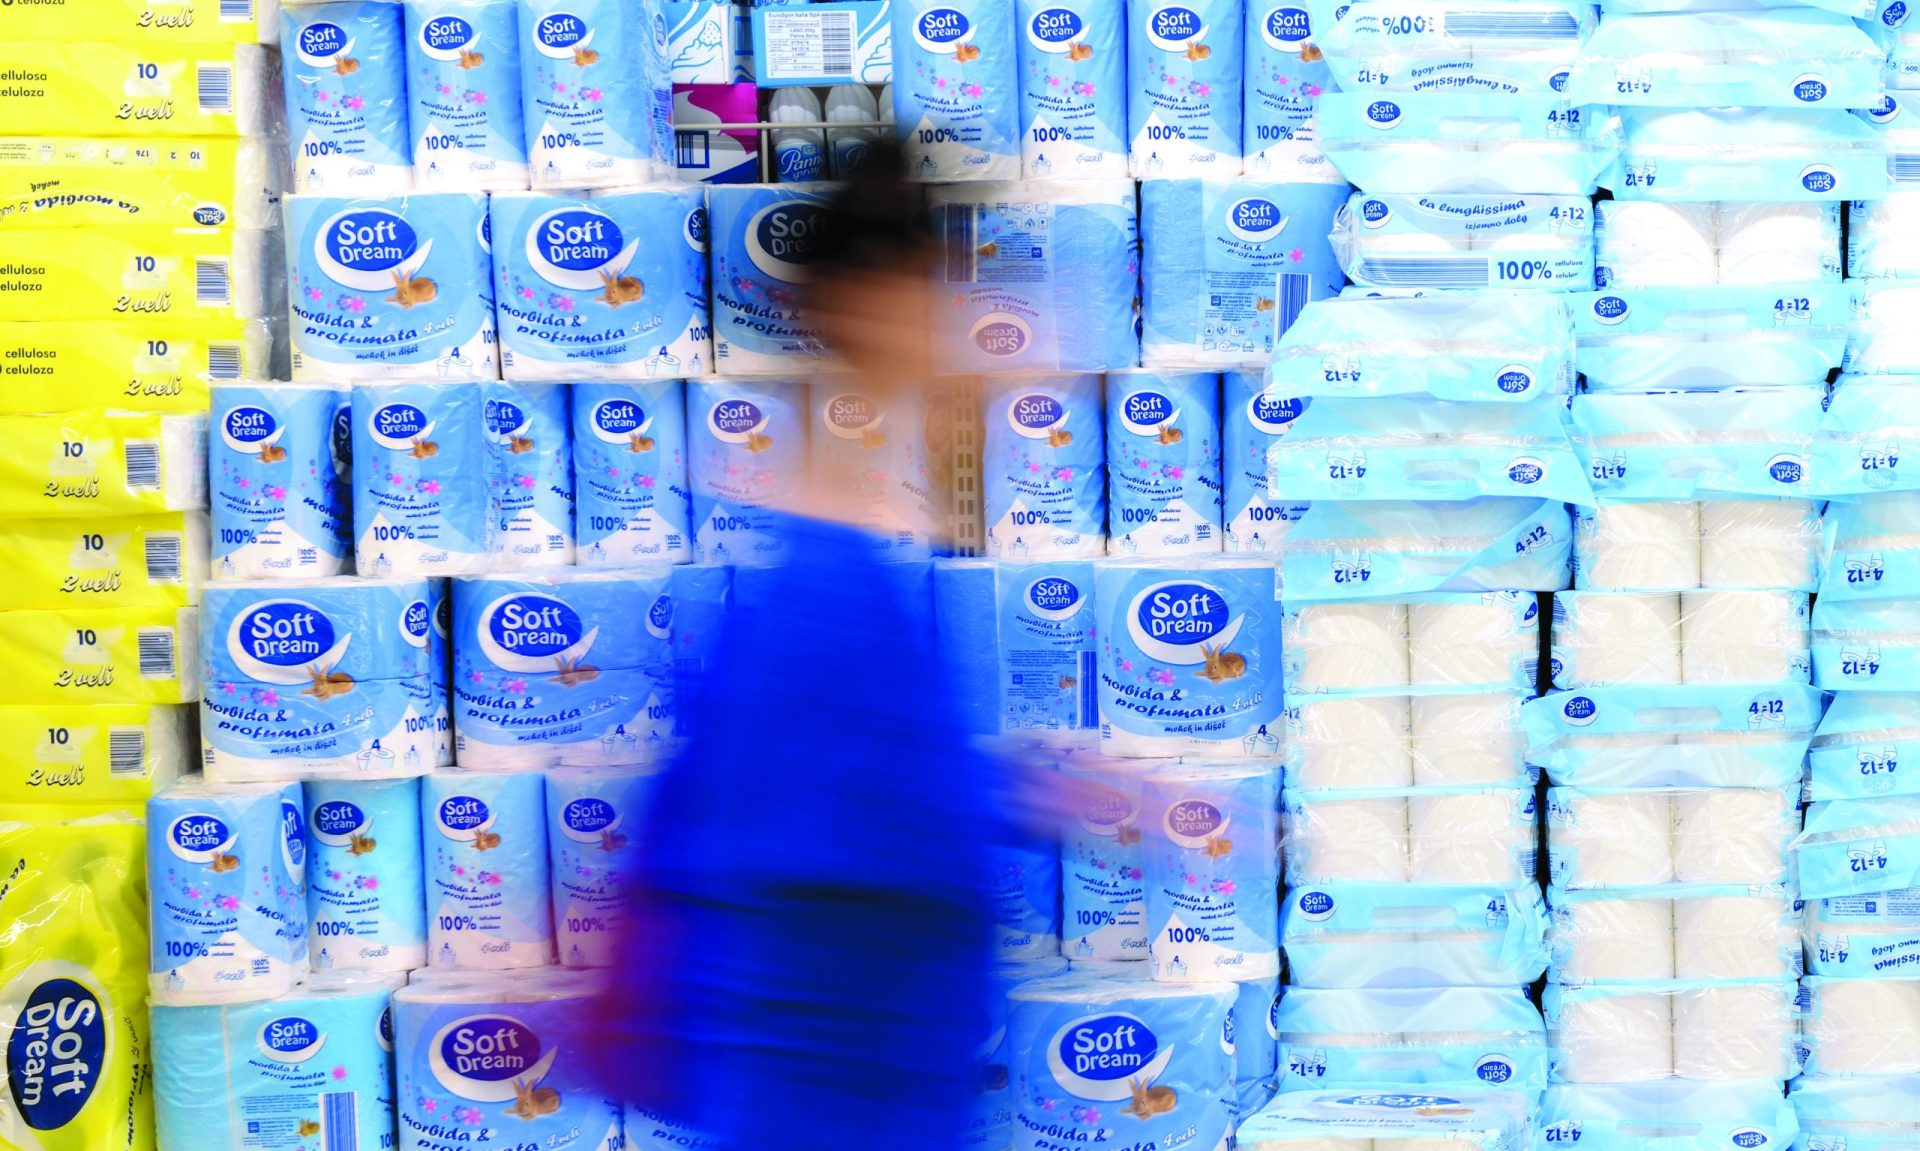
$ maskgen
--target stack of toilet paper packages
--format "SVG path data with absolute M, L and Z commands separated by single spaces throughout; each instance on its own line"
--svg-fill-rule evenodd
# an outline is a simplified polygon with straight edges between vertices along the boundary
M 1550 1056 L 1541 1014 L 1522 989 L 1503 987 L 1316 989 L 1289 987 L 1275 1015 L 1281 1050 L 1283 1090 L 1362 1090 L 1390 1085 L 1395 1089 L 1442 1093 L 1448 1089 L 1501 1088 L 1530 1103 L 1546 1085 Z
M 1856 1079 L 1803 1078 L 1795 1082 L 1788 1101 L 1793 1105 L 1801 1134 L 1795 1146 L 1833 1148 L 1841 1144 L 1864 1151 L 1886 1151 L 1912 1139 L 1920 1123 L 1915 1117 L 1920 1107 L 1920 1076 L 1906 1075 Z
M 1546 1151 L 1570 1143 L 1616 1151 L 1638 1151 L 1649 1146 L 1688 1151 L 1747 1145 L 1757 1147 L 1803 1147 L 1824 1145 L 1795 1141 L 1807 1135 L 1803 1115 L 1796 1115 L 1796 1101 L 1784 1098 L 1777 1083 L 1762 1081 L 1724 1082 L 1672 1080 L 1650 1080 L 1612 1084 L 1558 1083 L 1549 1086 L 1534 1121 L 1530 1146 L 1536 1151 Z
M 1240 1126 L 1237 1139 L 1249 1151 L 1366 1151 L 1380 1146 L 1413 1150 L 1522 1148 L 1530 1119 L 1528 1108 L 1511 1094 L 1487 1089 L 1446 1087 L 1429 1092 L 1416 1089 L 1318 1090 L 1306 1085 L 1281 1092 L 1266 1108 Z

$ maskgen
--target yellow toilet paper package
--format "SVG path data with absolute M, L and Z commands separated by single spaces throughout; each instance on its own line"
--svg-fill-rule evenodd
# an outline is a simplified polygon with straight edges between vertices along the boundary
M 143 317 L 191 320 L 260 317 L 272 314 L 265 284 L 268 265 L 267 234 L 258 230 L 146 228 L 132 229 L 30 229 L 9 231 L 0 250 L 0 322 L 55 320 L 114 320 Z
M 28 127 L 53 135 L 119 136 L 132 138 L 210 136 L 239 137 L 264 132 L 270 126 L 269 78 L 264 50 L 256 45 L 187 44 L 123 44 L 66 41 L 42 42 L 0 39 L 0 126 L 17 132 Z
M 0 323 L 0 415 L 112 409 L 140 412 L 206 413 L 210 405 L 209 383 L 270 376 L 271 330 L 265 322 L 234 319 L 187 321 L 141 314 L 107 324 L 83 321 Z M 0 229 L 0 250 L 12 239 Z
M 0 441 L 10 446 L 0 454 L 0 517 L 120 516 L 205 507 L 206 420 L 204 416 L 81 410 L 58 415 L 0 415 Z
M 0 611 L 0 667 L 5 667 L 9 705 L 37 706 L 60 704 L 175 704 L 198 702 L 199 665 L 197 608 L 72 608 L 59 611 Z
M 0 810 L 12 811 L 15 804 L 57 805 L 62 807 L 116 805 L 141 811 L 147 798 L 193 767 L 198 749 L 190 743 L 192 708 L 182 705 L 61 705 L 46 707 L 0 707 Z
M 192 42 L 237 43 L 272 42 L 276 37 L 277 5 L 246 0 L 15 0 L 0 4 L 0 38 L 11 40 L 65 41 L 79 38 L 135 44 L 158 42 Z
M 115 227 L 124 226 L 273 228 L 279 222 L 280 183 L 270 141 L 262 139 L 116 139 L 0 136 L 0 232 L 12 227 Z M 0 14 L 22 9 L 0 5 Z
M 69 607 L 182 607 L 195 603 L 209 568 L 208 518 L 201 512 L 163 512 L 145 516 L 94 518 L 70 517 L 44 519 L 0 518 L 0 589 L 4 589 L 7 610 L 59 610 Z
M 74 818 L 53 807 L 9 807 L 0 821 L 0 1057 L 0 1147 L 13 1151 L 153 1151 L 150 1035 L 146 1003 L 147 929 L 142 823 L 131 811 Z

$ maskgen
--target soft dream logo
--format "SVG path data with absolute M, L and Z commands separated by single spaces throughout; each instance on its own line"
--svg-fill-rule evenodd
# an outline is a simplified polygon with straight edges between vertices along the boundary
M 1170 397 L 1160 392 L 1144 390 L 1128 394 L 1122 400 L 1120 407 L 1121 423 L 1126 430 L 1136 435 L 1149 438 L 1161 437 L 1163 427 L 1172 426 L 1181 413 Z
M 100 1080 L 113 1065 L 112 1033 L 107 1023 L 109 1005 L 81 979 L 92 980 L 83 967 L 54 959 L 29 967 L 0 993 L 0 1001 L 18 1005 L 17 1014 L 0 1022 L 7 1032 L 6 1079 L 14 1113 L 28 1130 L 59 1133 L 73 1123 L 89 1102 Z
M 1817 103 L 1824 100 L 1829 95 L 1829 87 L 1824 77 L 1812 73 L 1799 76 L 1794 81 L 1792 91 L 1795 99 L 1803 103 Z
M 228 855 L 237 841 L 237 832 L 218 816 L 202 812 L 195 812 L 179 816 L 169 824 L 167 831 L 168 850 L 175 856 L 188 863 L 209 864 L 218 856 Z
M 1093 792 L 1083 801 L 1079 816 L 1082 826 L 1091 834 L 1106 837 L 1115 837 L 1125 828 L 1136 823 L 1139 816 L 1139 806 L 1135 799 L 1119 789 L 1102 788 Z
M 1282 5 L 1269 9 L 1261 25 L 1262 37 L 1270 48 L 1295 55 L 1302 55 L 1312 36 L 1310 15 L 1307 9 L 1290 5 Z
M 479 40 L 479 34 L 472 24 L 458 16 L 442 15 L 425 21 L 420 27 L 417 39 L 420 47 L 429 58 L 443 62 L 458 63 L 475 49 Z
M 546 593 L 523 592 L 497 597 L 481 612 L 474 634 L 483 655 L 500 670 L 531 674 L 552 674 L 573 671 L 592 647 L 599 629 L 586 627 L 578 612 L 563 600 Z
M 1074 1021 L 1056 1031 L 1047 1048 L 1048 1067 L 1056 1082 L 1070 1094 L 1086 1100 L 1116 1102 L 1133 1098 L 1132 1080 L 1142 1085 L 1150 1084 L 1165 1071 L 1175 1050 L 1174 1045 L 1161 1046 L 1154 1032 L 1142 1019 L 1129 1013 L 1115 1012 Z
M 622 446 L 631 446 L 650 432 L 654 417 L 638 403 L 630 399 L 618 398 L 603 401 L 593 408 L 590 415 L 590 426 L 594 437 L 604 443 Z
M 606 289 L 623 276 L 636 254 L 641 240 L 626 241 L 620 226 L 600 211 L 582 208 L 567 208 L 544 213 L 526 230 L 525 253 L 531 266 L 540 277 L 555 286 L 574 291 Z
M 612 804 L 600 797 L 583 797 L 566 802 L 561 809 L 560 820 L 563 833 L 569 839 L 579 843 L 597 845 L 608 841 L 606 837 L 618 831 L 622 823 L 622 816 Z
M 295 37 L 295 54 L 301 62 L 315 68 L 332 68 L 338 58 L 350 58 L 355 43 L 340 25 L 327 21 L 315 21 L 300 28 Z
M 454 795 L 446 798 L 438 806 L 435 812 L 436 825 L 444 837 L 459 842 L 477 842 L 481 836 L 489 833 L 498 816 L 482 798 L 469 795 Z
M 1598 719 L 1598 704 L 1589 696 L 1577 695 L 1567 701 L 1562 708 L 1563 719 L 1571 726 L 1582 727 L 1589 726 Z
M 1215 587 L 1200 582 L 1168 581 L 1148 586 L 1133 597 L 1126 614 L 1129 636 L 1146 659 L 1176 666 L 1194 666 L 1210 662 L 1209 653 L 1220 653 L 1239 634 L 1245 618 L 1232 616 L 1226 597 Z
M 1320 922 L 1329 919 L 1335 911 L 1336 902 L 1333 896 L 1327 892 L 1316 890 L 1309 890 L 1300 893 L 1296 898 L 1296 906 L 1300 915 L 1309 921 Z
M 1233 202 L 1227 210 L 1225 224 L 1230 234 L 1246 243 L 1261 244 L 1280 238 L 1289 221 L 1277 204 L 1264 198 L 1249 197 Z
M 311 1020 L 297 1016 L 285 1016 L 268 1021 L 260 1030 L 257 1037 L 257 1045 L 262 1054 L 273 1061 L 289 1064 L 303 1063 L 318 1054 L 325 1042 L 326 1036 Z
M 747 254 L 754 266 L 767 275 L 788 283 L 805 282 L 818 252 L 818 242 L 826 212 L 824 205 L 808 201 L 791 200 L 778 202 L 759 211 L 749 221 L 745 233 L 748 239 Z
M 987 354 L 1002 357 L 1015 356 L 1026 350 L 1032 340 L 1032 329 L 1024 319 L 1007 312 L 993 312 L 982 317 L 970 328 L 969 337 L 976 347 Z
M 364 838 L 370 829 L 370 820 L 365 811 L 358 805 L 346 800 L 332 800 L 316 805 L 312 811 L 311 824 L 313 835 L 321 844 L 336 848 L 350 847 L 356 839 Z
M 1169 805 L 1163 819 L 1163 831 L 1176 845 L 1189 850 L 1202 850 L 1211 846 L 1229 830 L 1231 817 L 1212 802 L 1194 799 L 1182 799 Z
M 268 409 L 255 405 L 239 405 L 228 410 L 219 421 L 222 441 L 231 449 L 246 454 L 258 454 L 265 458 L 272 454 L 268 451 L 283 437 L 285 429 Z
M 674 603 L 671 594 L 663 593 L 656 597 L 648 607 L 645 616 L 645 627 L 650 636 L 663 641 L 671 639 L 674 616 Z
M 504 399 L 487 399 L 483 406 L 483 426 L 491 439 L 495 444 L 508 445 L 514 440 L 526 438 L 531 431 L 531 416 L 517 404 Z
M 741 397 L 721 401 L 713 405 L 708 414 L 707 421 L 710 432 L 721 442 L 736 445 L 751 445 L 755 437 L 764 436 L 771 418 L 753 401 Z
M 566 12 L 556 12 L 540 18 L 534 28 L 534 46 L 541 55 L 551 59 L 573 61 L 590 47 L 595 31 L 577 15 Z
M 1065 433 L 1071 412 L 1061 400 L 1044 392 L 1019 395 L 1007 406 L 1007 419 L 1011 430 L 1023 438 L 1033 440 L 1053 440 Z
M 401 637 L 408 645 L 423 650 L 427 645 L 434 627 L 435 607 L 426 600 L 418 599 L 409 602 L 402 607 L 398 621 L 398 631 Z
M 432 434 L 435 424 L 418 405 L 402 402 L 379 405 L 368 417 L 368 434 L 381 447 L 396 451 L 413 451 L 417 442 L 427 440 Z
M 1149 42 L 1156 48 L 1167 52 L 1186 53 L 1191 43 L 1203 43 L 1210 26 L 1204 25 L 1197 11 L 1182 5 L 1165 5 L 1151 9 L 1147 14 L 1144 30 Z
M 829 397 L 822 409 L 822 422 L 825 430 L 834 438 L 858 442 L 869 442 L 880 430 L 885 420 L 885 415 L 874 401 L 866 396 L 855 393 L 843 393 Z
M 1042 52 L 1058 55 L 1068 54 L 1084 42 L 1088 29 L 1084 18 L 1076 11 L 1063 7 L 1048 7 L 1035 12 L 1029 21 L 1026 31 L 1029 43 Z
M 1085 598 L 1078 586 L 1065 577 L 1047 576 L 1035 580 L 1026 587 L 1025 598 L 1029 612 L 1039 618 L 1059 622 L 1072 618 L 1085 606 Z
M 1365 118 L 1370 126 L 1382 130 L 1391 129 L 1401 121 L 1403 114 L 1402 108 L 1394 101 L 1381 100 L 1368 103 L 1364 112 Z
M 1307 400 L 1294 397 L 1275 397 L 1263 392 L 1256 392 L 1249 400 L 1246 409 L 1248 419 L 1256 428 L 1270 435 L 1280 435 L 1285 433 L 1307 408 Z
M 340 634 L 323 609 L 306 601 L 287 599 L 255 603 L 236 616 L 226 636 L 227 653 L 238 671 L 254 681 L 280 685 L 311 684 L 339 665 L 352 639 L 352 633 Z
M 313 254 L 322 272 L 337 284 L 362 291 L 394 291 L 398 283 L 412 279 L 424 265 L 432 249 L 431 239 L 422 245 L 413 226 L 396 212 L 376 208 L 347 210 L 332 215 L 320 226 L 314 240 Z
M 1370 199 L 1361 204 L 1360 215 L 1364 226 L 1371 228 L 1381 228 L 1390 221 L 1393 215 L 1390 205 L 1379 199 Z
M 439 1029 L 429 1044 L 429 1063 L 434 1077 L 440 1084 L 460 1097 L 477 1102 L 500 1103 L 516 1100 L 522 1090 L 530 1089 L 549 1073 L 558 1049 L 543 1051 L 539 1036 L 532 1027 L 517 1019 L 506 1015 L 483 1014 L 460 1018 Z
M 922 14 L 915 20 L 913 31 L 915 41 L 923 50 L 940 55 L 955 55 L 961 46 L 971 44 L 976 30 L 964 13 L 952 7 L 936 7 Z

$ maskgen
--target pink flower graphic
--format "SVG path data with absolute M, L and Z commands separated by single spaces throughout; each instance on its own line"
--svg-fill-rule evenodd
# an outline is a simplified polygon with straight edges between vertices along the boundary
M 278 500 L 284 500 L 286 496 L 286 491 L 283 485 L 272 485 L 266 489 L 266 494 L 271 498 Z
M 341 306 L 346 310 L 356 314 L 363 313 L 365 309 L 365 300 L 361 297 L 356 295 L 344 298 Z
M 277 705 L 279 698 L 278 693 L 274 690 L 270 688 L 262 691 L 260 695 L 260 699 L 262 703 L 268 706 L 273 706 Z
M 201 891 L 196 887 L 188 887 L 185 893 L 188 898 L 196 900 L 201 899 Z
M 524 299 L 531 300 L 535 298 L 535 292 L 529 287 L 524 287 L 519 290 Z
M 1149 679 L 1163 686 L 1171 686 L 1175 680 L 1173 672 L 1169 669 L 1154 668 L 1149 673 Z
M 440 493 L 441 489 L 440 483 L 436 480 L 429 479 L 421 482 L 419 486 L 419 490 L 428 495 L 436 495 Z
M 562 311 L 571 312 L 574 307 L 574 302 L 571 297 L 560 295 L 553 298 L 553 306 Z
M 1199 96 L 1204 97 L 1210 96 L 1210 85 L 1201 81 L 1192 85 L 1192 89 L 1193 93 Z
M 531 489 L 535 486 L 536 482 L 535 478 L 531 475 L 523 475 L 517 478 L 516 483 L 523 488 Z
M 226 910 L 236 910 L 239 906 L 239 899 L 235 896 L 229 895 L 221 898 L 219 901 L 220 906 Z
M 352 110 L 359 110 L 363 108 L 364 104 L 364 99 L 358 95 L 354 95 L 346 98 L 343 102 L 345 106 Z
M 650 489 L 655 486 L 655 477 L 651 474 L 643 475 L 639 481 L 641 487 Z
M 1295 248 L 1289 251 L 1289 259 L 1294 262 L 1300 262 L 1304 260 L 1304 251 L 1298 248 Z
M 322 299 L 323 295 L 322 291 L 318 288 L 314 287 L 310 287 L 305 291 L 309 299 L 316 302 Z
M 1323 89 L 1318 84 L 1308 84 L 1304 86 L 1305 94 L 1310 97 L 1318 97 L 1323 93 Z
M 470 673 L 470 681 L 475 684 L 479 684 L 484 683 L 485 678 L 484 673 L 476 670 Z
M 585 99 L 592 102 L 598 102 L 602 100 L 603 96 L 602 90 L 596 87 L 583 89 L 580 94 Z
M 236 693 L 237 689 L 236 685 L 229 683 L 223 683 L 222 688 L 223 694 L 231 695 Z
M 346 1079 L 348 1075 L 348 1069 L 343 1065 L 337 1065 L 331 1072 L 332 1078 L 337 1081 Z
M 514 693 L 524 693 L 527 689 L 526 681 L 520 678 L 516 678 L 506 682 L 505 686 L 508 691 Z
M 466 93 L 466 97 L 469 102 L 477 105 L 486 103 L 487 97 L 487 93 L 482 90 L 472 90 Z
M 1131 672 L 1133 668 L 1132 662 L 1128 659 L 1122 658 L 1119 662 L 1120 669 L 1124 672 Z
M 1236 886 L 1234 881 L 1230 879 L 1220 879 L 1213 882 L 1212 888 L 1216 893 L 1227 896 L 1233 896 Z
M 966 95 L 973 98 L 978 98 L 982 95 L 983 89 L 981 85 L 976 83 L 963 86 L 963 90 Z

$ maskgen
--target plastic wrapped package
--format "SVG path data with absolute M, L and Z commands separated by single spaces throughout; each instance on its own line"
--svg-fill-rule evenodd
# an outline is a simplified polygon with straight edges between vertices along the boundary
M 1547 1039 L 1538 1010 L 1519 989 L 1450 987 L 1440 988 L 1291 989 L 1283 996 L 1274 1021 L 1281 1040 L 1282 1092 L 1325 1087 L 1360 1088 L 1387 1082 L 1404 1089 L 1496 1086 L 1518 1091 L 1538 1091 L 1546 1081 L 1548 1060 Z
M 1334 218 L 1333 250 L 1354 284 L 1379 289 L 1466 289 L 1503 288 L 1582 293 L 1595 287 L 1594 208 L 1586 196 L 1504 195 L 1410 195 L 1357 193 Z
M 1837 202 L 1762 203 L 1727 201 L 1694 204 L 1609 200 L 1596 205 L 1596 275 L 1599 288 L 1693 287 L 1717 284 L 1744 285 L 1807 282 L 1837 282 L 1841 277 L 1841 205 Z
M 1890 188 L 1884 145 L 1872 125 L 1839 108 L 1690 107 L 1672 108 L 1624 108 L 1620 113 L 1622 141 L 1612 164 L 1597 181 L 1619 199 L 1694 202 L 1721 200 L 1776 201 L 1878 199 Z
M 1807 900 L 1804 927 L 1804 948 L 1809 974 L 1843 979 L 1876 979 L 1912 971 L 1920 961 L 1920 889 L 1899 890 Z
M 1843 284 L 1803 283 L 1775 287 L 1611 288 L 1579 298 L 1574 309 L 1577 364 L 1590 392 L 1757 387 L 1803 387 L 1820 382 L 1845 359 L 1850 324 L 1853 320 L 1853 287 Z
M 1514 589 L 1557 590 L 1565 586 L 1574 536 L 1565 504 L 1524 498 L 1490 497 L 1463 503 L 1399 501 L 1326 501 L 1310 506 L 1279 544 L 1282 581 L 1288 597 L 1318 601 L 1442 592 L 1488 592 Z
M 1805 815 L 1804 828 L 1792 845 L 1801 896 L 1808 900 L 1899 891 L 1920 885 L 1920 797 L 1890 796 L 1868 801 L 1826 801 L 1810 804 Z
M 1893 1076 L 1851 1080 L 1823 1079 L 1803 1077 L 1791 1084 L 1790 1098 L 1801 1132 L 1794 1146 L 1805 1151 L 1848 1149 L 1852 1151 L 1898 1151 L 1920 1140 L 1920 1076 Z
M 1836 694 L 1813 736 L 1807 756 L 1809 800 L 1863 799 L 1920 793 L 1920 783 L 1898 770 L 1902 763 L 1920 762 L 1920 694 L 1844 692 Z
M 1456 787 L 1400 789 L 1287 790 L 1282 801 L 1283 845 L 1289 882 L 1318 884 L 1347 880 L 1512 886 L 1533 881 L 1537 856 L 1534 795 L 1526 788 Z
M 1883 56 L 1870 37 L 1843 15 L 1810 8 L 1786 7 L 1728 12 L 1692 12 L 1618 16 L 1605 22 L 1585 45 L 1564 86 L 1569 102 L 1676 107 L 1870 107 L 1881 97 Z
M 1237 1136 L 1242 1151 L 1412 1151 L 1492 1151 L 1523 1146 L 1529 1108 L 1522 1094 L 1499 1088 L 1458 1088 L 1450 1086 L 1437 1095 L 1409 1090 L 1381 1090 L 1359 1095 L 1350 1090 L 1284 1090 L 1256 1115 L 1240 1124 Z
M 1865 375 L 1894 374 L 1920 371 L 1920 340 L 1904 321 L 1920 304 L 1920 285 L 1897 281 L 1874 280 L 1864 284 L 1855 302 L 1854 319 L 1844 364 L 1846 372 Z
M 1798 1129 L 1794 1105 L 1782 1097 L 1777 1083 L 1655 1081 L 1623 1084 L 1552 1084 L 1545 1093 L 1535 1124 L 1535 1146 L 1545 1148 L 1574 1141 L 1615 1151 L 1657 1148 L 1661 1151 L 1714 1151 L 1727 1146 L 1788 1147 Z
M 1290 429 L 1309 401 L 1269 394 L 1262 372 L 1227 372 L 1222 375 L 1223 505 L 1223 543 L 1228 553 L 1273 551 L 1311 506 L 1295 499 L 1270 495 L 1266 450 Z
M 1523 693 L 1416 696 L 1409 700 L 1413 739 L 1413 781 L 1416 786 L 1433 787 L 1498 784 L 1528 774 L 1525 740 L 1519 716 Z
M 1287 958 L 1290 986 L 1312 988 L 1514 986 L 1528 984 L 1545 969 L 1547 910 L 1537 887 L 1459 886 L 1351 882 L 1294 887 L 1282 903 L 1281 942 Z
M 1280 883 L 1279 835 L 1279 773 L 1257 763 L 1187 763 L 1155 769 L 1143 779 L 1145 905 L 1152 977 L 1163 982 L 1201 982 L 1230 974 L 1241 980 L 1279 975 L 1277 891 Z
M 1378 689 L 1407 685 L 1417 689 L 1412 694 L 1482 694 L 1531 687 L 1538 654 L 1538 598 L 1530 592 L 1488 592 L 1480 593 L 1437 593 L 1415 597 L 1408 603 L 1311 603 L 1294 600 L 1287 606 L 1285 640 L 1289 696 L 1354 693 L 1379 694 Z
M 1590 476 L 1594 492 L 1600 499 L 1665 501 L 1721 497 L 1803 497 L 1815 486 L 1809 474 L 1808 454 L 1826 402 L 1824 386 L 1799 386 L 1740 391 L 1679 391 L 1656 394 L 1625 394 L 1611 391 L 1576 396 L 1571 405 L 1571 442 Z
M 1701 529 L 1701 587 L 1711 589 L 1756 589 L 1810 591 L 1818 588 L 1823 524 L 1822 503 L 1792 497 L 1702 501 L 1699 509 Z
M 1920 604 L 1907 600 L 1877 600 L 1829 601 L 1822 599 L 1813 619 L 1812 644 L 1813 682 L 1829 690 L 1898 691 L 1911 687 L 1920 671 Z
M 1680 599 L 1677 593 L 1644 594 L 1576 592 L 1557 595 L 1552 604 L 1551 665 L 1554 683 L 1563 688 L 1585 688 L 1648 684 L 1677 684 L 1683 682 L 1680 640 Z
M 1144 888 L 1144 777 L 1156 761 L 1110 759 L 1090 753 L 1076 753 L 1062 762 L 1059 771 L 1083 783 L 1077 814 L 1061 821 L 1062 951 L 1074 960 L 1145 960 L 1148 949 Z
M 1801 1029 L 1807 1055 L 1805 1073 L 1816 1078 L 1839 1078 L 1920 1073 L 1920 976 L 1890 977 L 1891 973 L 1877 973 L 1870 979 L 1837 979 L 1811 975 L 1803 983 L 1805 1006 Z
M 1343 11 L 1321 42 L 1342 91 L 1413 93 L 1468 91 L 1492 95 L 1556 96 L 1598 22 L 1595 7 L 1583 3 L 1525 0 L 1503 6 L 1498 12 L 1443 0 L 1361 0 Z M 1423 27 L 1427 35 L 1407 35 L 1408 27 Z
M 1835 389 L 1814 433 L 1808 457 L 1810 471 L 1821 494 L 1837 498 L 1920 488 L 1920 468 L 1914 467 L 1903 447 L 1920 435 L 1920 419 L 1912 415 L 1912 385 L 1902 382 L 1878 382 L 1878 376 L 1849 377 L 1844 385 Z
M 1575 984 L 1656 981 L 1671 979 L 1792 979 L 1801 975 L 1801 908 L 1786 885 L 1695 885 L 1550 891 L 1552 981 Z
M 1920 277 L 1920 191 L 1897 187 L 1883 199 L 1855 201 L 1849 208 L 1850 224 L 1847 242 L 1847 271 L 1852 277 L 1868 279 L 1888 278 L 1897 279 Z
M 1570 108 L 1555 96 L 1506 97 L 1472 92 L 1441 92 L 1387 97 L 1365 92 L 1341 92 L 1321 97 L 1318 125 L 1322 150 L 1348 180 L 1368 193 L 1523 193 L 1578 196 L 1590 194 L 1600 173 L 1614 160 L 1620 142 L 1617 122 L 1601 108 Z
M 1797 790 L 1748 788 L 1634 789 L 1555 786 L 1548 791 L 1548 843 L 1553 884 L 1566 889 L 1636 887 L 1676 882 L 1683 884 L 1773 884 L 1789 878 L 1789 850 L 1797 829 Z
M 1270 391 L 1277 395 L 1313 397 L 1424 396 L 1453 401 L 1515 402 L 1570 395 L 1574 382 L 1574 350 L 1571 308 L 1563 297 L 1539 293 L 1475 292 L 1406 297 L 1342 298 L 1310 302 L 1281 336 L 1266 372 Z
M 1530 779 L 1519 722 L 1521 695 L 1513 694 L 1413 696 L 1404 695 L 1301 697 L 1288 706 L 1284 755 L 1287 787 L 1309 790 L 1514 785 Z
M 1686 684 L 1806 682 L 1811 678 L 1809 601 L 1805 592 L 1700 590 L 1680 593 L 1681 643 Z
M 1695 591 L 1678 593 L 1569 592 L 1555 598 L 1551 663 L 1555 685 L 1564 688 L 1609 687 L 1630 684 L 1807 683 L 1811 678 L 1808 596 L 1804 593 L 1756 591 Z
M 1909 491 L 1867 495 L 1830 504 L 1825 515 L 1827 549 L 1819 591 L 1822 602 L 1920 596 L 1920 531 L 1913 529 L 1920 519 L 1920 495 Z
M 1349 603 L 1293 604 L 1286 611 L 1283 650 L 1287 668 L 1286 687 L 1289 694 L 1336 692 L 1404 686 L 1409 683 L 1409 616 L 1407 604 Z
M 1594 788 L 1731 787 L 1798 788 L 1810 744 L 1817 750 L 1816 725 L 1824 732 L 1821 691 L 1803 683 L 1763 685 L 1617 686 L 1554 692 L 1520 705 L 1528 762 L 1543 768 L 1557 785 Z
M 1674 591 L 1700 587 L 1701 537 L 1699 504 L 1691 501 L 1658 501 L 1654 502 L 1610 503 L 1578 510 L 1575 516 L 1574 587 L 1583 591 Z
M 1791 980 L 1743 981 L 1675 980 L 1651 983 L 1548 985 L 1542 1002 L 1553 1053 L 1552 1079 L 1561 1083 L 1626 1083 L 1674 1078 L 1712 1081 L 1790 1078 L 1797 1066 L 1794 1019 L 1797 985 Z

